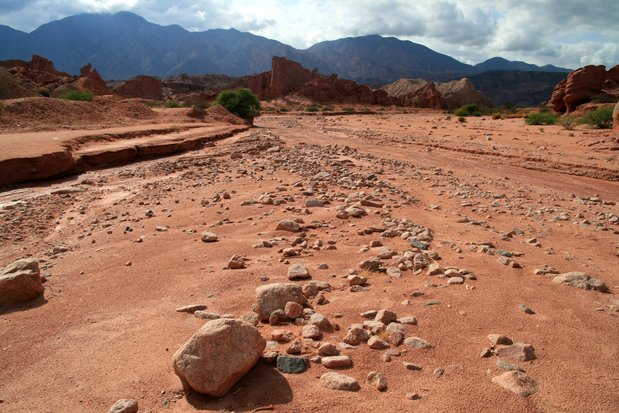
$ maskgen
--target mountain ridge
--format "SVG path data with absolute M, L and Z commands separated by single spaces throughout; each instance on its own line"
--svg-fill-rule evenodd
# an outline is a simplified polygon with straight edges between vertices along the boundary
M 500 62 L 508 71 L 511 63 L 518 67 L 525 65 L 533 70 L 544 71 L 541 67 L 522 62 L 511 62 L 501 58 L 492 58 L 475 66 L 469 65 L 417 43 L 378 35 L 351 37 L 320 42 L 304 50 L 294 48 L 281 42 L 234 29 L 211 29 L 199 32 L 191 32 L 176 24 L 164 26 L 152 23 L 132 12 L 120 12 L 112 14 L 80 14 L 46 23 L 29 33 L 16 30 L 8 26 L 0 26 L 0 60 L 28 59 L 34 54 L 42 55 L 54 61 L 59 70 L 77 74 L 84 63 L 91 62 L 105 79 L 124 79 L 143 74 L 163 77 L 179 74 L 220 73 L 232 76 L 244 76 L 269 71 L 272 56 L 280 56 L 297 61 L 307 68 L 316 68 L 322 73 L 331 73 L 360 82 L 378 85 L 402 78 L 421 77 L 430 80 L 450 80 L 479 73 L 479 65 L 494 66 Z

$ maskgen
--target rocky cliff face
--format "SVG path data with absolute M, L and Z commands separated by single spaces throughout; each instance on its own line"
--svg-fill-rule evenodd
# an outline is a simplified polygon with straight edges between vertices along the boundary
M 367 86 L 358 84 L 354 81 L 340 79 L 335 75 L 328 76 L 319 74 L 316 70 L 310 72 L 298 63 L 281 57 L 272 57 L 272 70 L 248 78 L 247 83 L 249 88 L 261 99 L 271 99 L 293 94 L 305 97 L 315 101 L 326 102 L 355 103 L 382 104 L 387 105 L 396 103 L 395 99 L 390 99 L 384 91 L 373 91 Z
M 574 112 L 580 105 L 591 102 L 593 98 L 615 99 L 619 99 L 619 65 L 615 66 L 606 72 L 606 67 L 601 65 L 597 66 L 589 65 L 569 73 L 567 77 L 556 86 L 552 94 L 550 101 L 554 111 L 559 112 Z
M 123 82 L 119 87 L 114 90 L 114 93 L 124 97 L 131 98 L 158 99 L 162 99 L 163 95 L 163 87 L 161 79 L 150 76 L 138 76 L 134 78 Z
M 400 105 L 405 106 L 425 107 L 439 109 L 453 109 L 469 103 L 475 103 L 481 106 L 491 106 L 490 100 L 477 90 L 474 87 L 468 79 L 464 78 L 460 80 L 442 83 L 435 83 L 421 79 L 401 79 L 382 88 L 388 95 L 397 99 Z
M 482 93 L 475 88 L 468 78 L 462 78 L 462 79 L 449 82 L 441 83 L 436 84 L 437 89 L 445 100 L 445 105 L 447 109 L 455 109 L 467 104 L 474 103 L 484 107 L 492 106 L 490 100 Z

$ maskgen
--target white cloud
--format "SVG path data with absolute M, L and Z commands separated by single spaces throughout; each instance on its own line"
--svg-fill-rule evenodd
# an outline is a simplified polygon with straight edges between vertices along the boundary
M 83 12 L 114 12 L 122 10 L 132 11 L 155 23 L 162 24 L 179 24 L 189 30 L 199 31 L 214 28 L 234 28 L 275 39 L 299 48 L 305 48 L 319 41 L 370 34 L 378 34 L 412 40 L 468 63 L 475 63 L 494 56 L 540 64 L 552 64 L 573 67 L 601 63 L 610 66 L 619 63 L 619 10 L 614 0 L 481 0 L 474 2 L 467 0 L 350 0 L 263 0 L 259 2 L 246 0 L 77 0 L 70 2 L 62 0 L 0 0 L 0 23 L 28 32 L 48 21 Z

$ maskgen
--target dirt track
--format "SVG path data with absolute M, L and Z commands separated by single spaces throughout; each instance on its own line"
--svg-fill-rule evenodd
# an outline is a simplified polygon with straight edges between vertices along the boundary
M 619 163 L 610 132 L 579 129 L 573 135 L 557 126 L 529 127 L 521 120 L 470 119 L 464 125 L 439 113 L 424 113 L 347 116 L 264 116 L 256 120 L 257 127 L 202 149 L 175 156 L 85 173 L 63 181 L 24 186 L 0 194 L 0 265 L 28 255 L 44 258 L 43 273 L 47 276 L 45 301 L 0 315 L 0 410 L 10 412 L 37 411 L 103 412 L 119 398 L 137 398 L 141 411 L 246 411 L 272 404 L 277 412 L 365 412 L 369 411 L 472 412 L 613 412 L 619 404 L 619 336 L 616 292 L 619 288 Z M 317 377 L 329 370 L 315 363 L 302 375 L 284 375 L 262 361 L 221 400 L 183 392 L 171 364 L 172 353 L 205 321 L 173 309 L 199 302 L 215 313 L 240 315 L 251 310 L 257 285 L 286 281 L 287 263 L 304 262 L 314 279 L 331 283 L 327 304 L 314 307 L 342 328 L 323 340 L 339 344 L 350 324 L 362 322 L 362 311 L 385 308 L 418 318 L 418 326 L 407 326 L 407 334 L 427 339 L 434 347 L 428 350 L 399 347 L 403 354 L 387 363 L 381 360 L 382 352 L 363 345 L 343 352 L 352 356 L 354 367 L 341 372 L 357 378 L 362 388 L 357 394 L 323 389 Z M 431 249 L 441 255 L 440 266 L 467 268 L 478 277 L 461 285 L 448 285 L 445 279 L 405 270 L 400 278 L 363 272 L 369 279 L 369 290 L 351 293 L 344 277 L 363 260 L 376 254 L 377 248 L 361 249 L 375 239 L 400 253 L 410 247 L 405 240 L 360 232 L 365 228 L 404 218 L 433 231 Z M 539 392 L 528 398 L 516 396 L 490 381 L 503 371 L 494 365 L 498 357 L 479 358 L 489 333 L 500 333 L 534 346 L 536 360 L 516 363 L 539 383 Z M 612 292 L 605 294 L 558 285 L 532 271 L 546 264 L 562 271 L 584 271 L 604 281 Z M 307 229 L 307 246 L 298 257 L 283 258 L 280 249 L 290 247 L 294 235 L 274 229 L 281 218 L 301 218 L 313 228 Z M 362 218 L 336 219 L 337 209 L 353 192 L 373 193 L 386 207 L 366 208 L 370 214 Z M 498 264 L 496 255 L 479 252 L 479 245 L 489 242 L 513 254 L 522 270 Z M 364 383 L 369 371 L 385 373 L 390 388 L 382 394 Z M 248 257 L 248 269 L 223 269 L 233 253 Z M 305 200 L 312 195 L 330 201 L 325 207 L 305 209 Z M 220 241 L 211 245 L 200 241 L 201 231 L 217 232 Z M 312 181 L 322 170 L 331 174 L 331 181 Z M 423 365 L 420 371 L 407 371 L 402 361 Z M 254 248 L 262 240 L 271 240 L 274 248 Z M 521 303 L 535 309 L 532 316 L 518 310 Z M 266 338 L 274 328 L 261 324 L 260 330 Z M 81 189 L 53 194 L 50 190 L 68 187 Z M 406 400 L 407 392 L 419 393 L 421 400 Z M 52 253 L 57 246 L 67 246 L 68 252 Z M 225 191 L 232 195 L 230 200 L 217 196 Z M 445 369 L 441 378 L 434 374 L 435 368 Z M 411 297 L 413 291 L 425 292 L 422 297 Z M 298 334 L 301 327 L 285 327 Z M 331 240 L 337 249 L 325 249 Z M 539 245 L 526 241 L 536 237 Z M 323 262 L 329 269 L 316 269 Z

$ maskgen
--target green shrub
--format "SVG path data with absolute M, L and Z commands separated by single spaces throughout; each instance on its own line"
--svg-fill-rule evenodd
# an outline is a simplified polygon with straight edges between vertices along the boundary
M 94 97 L 93 93 L 89 91 L 77 90 L 71 90 L 73 91 L 68 91 L 61 95 L 60 98 L 63 99 L 75 101 L 88 101 L 88 102 L 92 101 Z
M 314 103 L 313 103 L 306 107 L 308 108 L 304 109 L 309 112 L 318 112 L 320 110 L 320 106 Z
M 279 110 L 281 112 L 287 112 L 290 110 L 286 107 L 280 107 Z
M 558 123 L 563 126 L 566 130 L 574 130 L 576 123 L 577 119 L 574 116 L 570 115 L 566 115 L 559 119 Z
M 341 109 L 345 112 L 355 112 L 355 109 L 352 107 L 345 107 Z
M 457 116 L 479 116 L 483 115 L 483 114 L 480 107 L 476 104 L 466 104 L 456 110 L 454 113 Z
M 554 113 L 546 112 L 547 113 L 541 112 L 533 112 L 526 115 L 525 122 L 529 125 L 551 125 L 557 123 L 557 117 Z
M 167 100 L 163 102 L 163 106 L 167 108 L 178 108 L 182 107 L 181 103 L 175 100 Z
M 607 129 L 612 127 L 613 121 L 612 115 L 613 111 L 613 107 L 603 107 L 598 109 L 588 112 L 580 119 L 581 122 L 601 129 Z
M 257 114 L 260 109 L 260 103 L 258 98 L 250 89 L 244 88 L 240 88 L 235 90 L 228 90 L 220 92 L 217 97 L 217 102 L 231 112 L 245 119 L 251 119 Z

